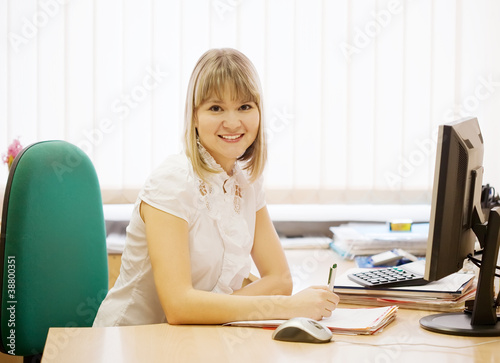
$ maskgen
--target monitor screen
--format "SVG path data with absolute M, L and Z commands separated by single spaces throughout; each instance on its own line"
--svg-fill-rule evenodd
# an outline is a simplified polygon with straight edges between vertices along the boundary
M 483 140 L 477 118 L 465 118 L 439 127 L 437 151 L 432 199 L 428 241 L 426 255 L 426 264 L 425 279 L 429 281 L 436 280 L 458 271 L 463 267 L 463 263 L 469 254 L 473 254 L 475 245 L 476 237 L 472 229 L 472 223 L 473 216 L 478 217 L 482 222 L 484 218 L 480 206 L 483 170 Z
M 500 323 L 497 317 L 496 310 L 500 297 L 494 300 L 494 278 L 496 274 L 496 265 L 500 243 L 500 207 L 495 207 L 488 211 L 486 220 L 481 208 L 481 199 L 483 172 L 483 138 L 476 118 L 466 118 L 440 126 L 439 130 L 428 241 L 426 255 L 425 280 L 433 281 L 458 271 L 463 267 L 464 260 L 468 258 L 480 267 L 477 282 L 477 287 L 474 300 L 467 301 L 465 313 L 449 313 L 429 315 L 420 319 L 420 325 L 425 329 L 440 333 L 473 336 L 500 336 Z M 482 254 L 480 259 L 474 257 L 477 241 L 479 245 L 476 252 Z

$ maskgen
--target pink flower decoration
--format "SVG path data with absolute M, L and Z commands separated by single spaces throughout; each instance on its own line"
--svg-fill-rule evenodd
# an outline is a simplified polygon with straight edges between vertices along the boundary
M 20 139 L 14 139 L 12 143 L 10 144 L 8 148 L 7 153 L 2 155 L 2 159 L 5 164 L 7 164 L 9 170 L 12 164 L 12 163 L 15 158 L 23 148 L 19 140 Z

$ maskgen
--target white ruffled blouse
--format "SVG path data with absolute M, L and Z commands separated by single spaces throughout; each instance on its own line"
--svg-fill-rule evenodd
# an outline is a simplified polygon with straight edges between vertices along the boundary
M 156 290 L 146 241 L 145 226 L 139 212 L 141 200 L 158 209 L 188 221 L 191 270 L 193 287 L 202 290 L 228 294 L 240 288 L 244 279 L 249 275 L 251 265 L 250 254 L 253 244 L 256 212 L 266 205 L 262 185 L 262 177 L 252 184 L 248 182 L 244 173 L 236 163 L 230 177 L 204 148 L 199 144 L 200 151 L 205 162 L 220 173 L 210 173 L 204 182 L 193 170 L 188 158 L 183 154 L 170 156 L 152 173 L 139 195 L 128 227 L 120 274 L 114 286 L 109 292 L 100 307 L 93 326 L 110 326 L 160 323 L 166 321 Z

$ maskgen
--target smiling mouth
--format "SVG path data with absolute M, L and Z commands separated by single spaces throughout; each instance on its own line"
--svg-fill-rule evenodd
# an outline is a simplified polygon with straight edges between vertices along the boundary
M 230 141 L 235 141 L 243 137 L 244 134 L 240 134 L 236 135 L 219 135 L 219 137 L 225 140 Z

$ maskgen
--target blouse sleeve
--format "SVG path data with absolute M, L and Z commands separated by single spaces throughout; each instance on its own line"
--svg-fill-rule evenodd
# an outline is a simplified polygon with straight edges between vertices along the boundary
M 263 181 L 264 179 L 262 175 L 253 183 L 255 198 L 256 211 L 258 211 L 264 207 L 266 205 L 264 188 L 263 185 Z
M 149 177 L 139 195 L 140 199 L 153 207 L 183 219 L 189 222 L 193 206 L 192 200 L 195 195 L 191 189 L 192 181 L 188 160 L 178 155 L 167 158 Z

